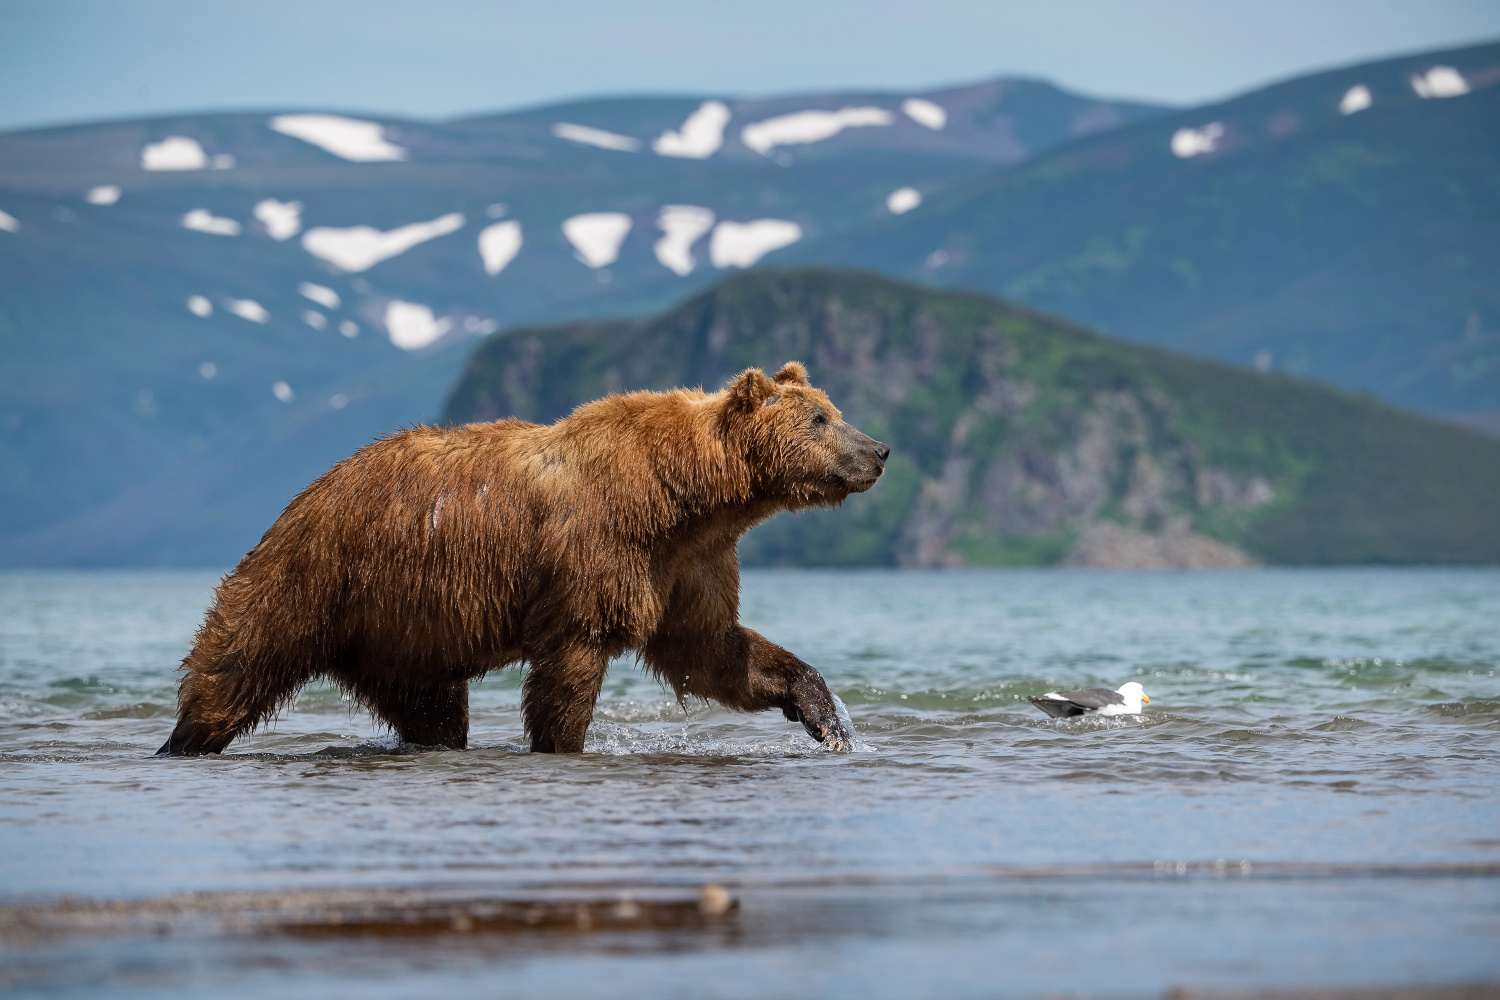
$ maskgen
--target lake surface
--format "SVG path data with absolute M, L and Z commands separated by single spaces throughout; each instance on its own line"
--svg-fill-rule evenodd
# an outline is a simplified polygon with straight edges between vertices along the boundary
M 583 755 L 524 753 L 516 669 L 473 686 L 471 751 L 407 753 L 331 687 L 307 688 L 272 727 L 209 759 L 154 759 L 175 713 L 175 673 L 217 578 L 209 573 L 0 573 L 0 906 L 0 987 L 16 994 L 419 997 L 476 990 L 500 996 L 1149 996 L 1174 988 L 1221 990 L 1500 981 L 1500 570 L 1362 569 L 1180 574 L 1057 572 L 746 572 L 742 620 L 816 665 L 848 706 L 862 745 L 854 754 L 827 753 L 777 714 L 742 716 L 704 705 L 680 706 L 627 660 L 613 666 Z M 1025 702 L 1027 694 L 1138 679 L 1152 699 L 1143 717 L 1052 721 Z M 696 906 L 704 883 L 723 885 L 738 905 L 722 915 Z

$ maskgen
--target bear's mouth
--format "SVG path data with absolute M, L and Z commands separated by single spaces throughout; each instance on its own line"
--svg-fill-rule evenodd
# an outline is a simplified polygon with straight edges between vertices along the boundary
M 842 486 L 852 493 L 859 493 L 867 491 L 875 485 L 881 477 L 884 471 L 883 467 L 878 467 L 872 471 L 861 470 L 856 472 L 841 474 Z

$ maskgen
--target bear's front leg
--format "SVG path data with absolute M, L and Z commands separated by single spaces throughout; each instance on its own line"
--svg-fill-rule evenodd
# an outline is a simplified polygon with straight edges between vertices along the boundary
M 608 657 L 602 652 L 580 647 L 570 647 L 530 657 L 530 668 L 523 686 L 523 717 L 533 753 L 576 753 L 582 751 L 586 734 L 608 664 Z
M 751 629 L 735 624 L 719 635 L 693 634 L 674 630 L 661 633 L 645 646 L 644 657 L 653 670 L 671 684 L 680 697 L 695 696 L 714 700 L 731 709 L 753 712 L 779 708 L 789 721 L 800 721 L 813 738 L 835 750 L 846 751 L 853 749 L 852 736 L 839 718 L 835 701 L 823 678 L 813 667 Z

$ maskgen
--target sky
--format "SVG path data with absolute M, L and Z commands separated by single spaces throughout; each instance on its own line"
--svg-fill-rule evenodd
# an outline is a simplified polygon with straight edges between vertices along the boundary
M 915 89 L 1000 75 L 1040 76 L 1081 92 L 1178 104 L 1200 103 L 1303 72 L 1399 53 L 1500 38 L 1500 0 L 924 0 L 917 2 L 806 0 L 628 0 L 536 0 L 526 3 L 462 0 L 0 0 L 0 129 L 194 110 L 310 108 L 439 118 L 593 95 L 656 93 L 751 95 L 834 88 Z

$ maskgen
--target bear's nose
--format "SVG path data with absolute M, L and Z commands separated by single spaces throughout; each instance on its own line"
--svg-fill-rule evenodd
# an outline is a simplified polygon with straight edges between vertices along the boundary
M 878 443 L 875 452 L 879 460 L 884 463 L 890 454 L 890 450 L 889 446 L 883 443 Z

